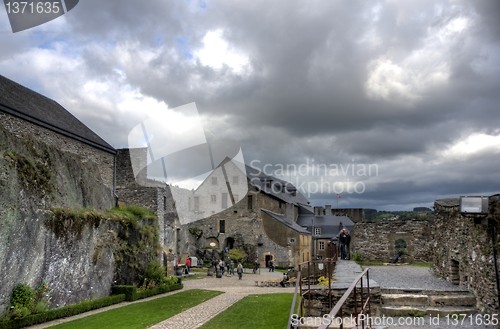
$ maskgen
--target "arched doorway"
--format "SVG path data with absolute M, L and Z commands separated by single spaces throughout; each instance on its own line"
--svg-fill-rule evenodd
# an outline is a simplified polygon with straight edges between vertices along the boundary
M 230 250 L 234 248 L 235 241 L 234 238 L 230 237 L 227 237 L 225 243 L 225 248 L 226 246 L 228 250 Z
M 272 255 L 268 254 L 266 255 L 265 256 L 265 267 L 269 267 L 269 262 L 275 258 Z

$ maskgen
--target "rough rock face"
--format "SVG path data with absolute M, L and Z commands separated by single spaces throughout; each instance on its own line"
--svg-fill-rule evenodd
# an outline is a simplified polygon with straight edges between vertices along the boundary
M 113 238 L 114 233 L 109 231 L 110 225 L 106 223 L 97 227 L 87 224 L 83 226 L 79 234 L 68 232 L 66 236 L 58 236 L 51 228 L 49 223 L 53 216 L 52 212 L 40 210 L 33 214 L 19 218 L 10 226 L 9 236 L 6 240 L 2 240 L 1 250 L 0 285 L 0 305 L 2 312 L 8 304 L 11 292 L 16 283 L 25 283 L 35 288 L 43 281 L 47 284 L 51 291 L 51 306 L 60 306 L 73 303 L 83 300 L 101 297 L 108 295 L 113 281 L 115 264 L 112 248 L 100 248 L 102 242 Z
M 453 199 L 439 200 L 435 202 L 436 216 L 436 224 L 433 232 L 434 270 L 436 274 L 454 283 L 469 289 L 477 296 L 477 305 L 481 312 L 498 313 L 498 305 L 497 292 L 491 235 L 492 226 L 496 225 L 497 241 L 500 241 L 500 223 L 499 219 L 500 209 L 500 194 L 489 197 L 489 213 L 488 217 L 472 215 L 462 215 L 459 211 L 459 199 Z
M 89 208 L 104 210 L 113 206 L 110 189 L 102 183 L 99 167 L 89 160 L 30 139 L 20 138 L 0 128 L 0 314 L 8 305 L 12 288 L 19 283 L 25 283 L 36 289 L 44 280 L 51 290 L 51 306 L 59 306 L 108 295 L 114 279 L 128 280 L 128 274 L 133 275 L 133 270 L 118 279 L 116 268 L 124 268 L 121 262 L 131 266 L 129 257 L 124 256 L 131 239 L 135 244 L 147 234 L 152 242 L 145 246 L 140 246 L 146 254 L 156 254 L 158 246 L 154 241 L 157 236 L 157 222 L 141 221 L 136 225 L 94 216 L 78 218 L 64 218 L 56 216 L 54 207 L 66 209 Z M 142 229 L 147 226 L 154 226 L 154 229 Z M 143 261 L 149 261 L 149 257 L 142 257 Z

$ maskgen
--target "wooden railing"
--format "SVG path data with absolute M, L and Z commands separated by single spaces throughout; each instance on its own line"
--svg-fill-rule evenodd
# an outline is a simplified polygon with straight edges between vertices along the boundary
M 342 310 L 344 305 L 348 300 L 353 292 L 354 306 L 354 311 L 351 315 L 355 322 L 357 329 L 361 324 L 361 328 L 364 329 L 366 324 L 366 318 L 370 319 L 367 328 L 371 327 L 370 318 L 370 299 L 369 272 L 368 268 L 358 276 L 339 300 L 330 312 L 327 318 L 331 320 L 339 318 L 340 329 L 343 329 L 343 314 Z M 359 281 L 360 283 L 360 310 L 358 310 L 358 290 L 357 286 Z M 324 323 L 317 329 L 326 329 L 329 325 L 328 323 Z M 366 275 L 366 297 L 364 293 L 364 281 L 363 279 Z M 360 315 L 365 315 L 361 317 Z

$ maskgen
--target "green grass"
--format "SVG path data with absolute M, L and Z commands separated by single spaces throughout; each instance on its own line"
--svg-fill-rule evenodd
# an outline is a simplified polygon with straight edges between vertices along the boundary
M 207 277 L 207 269 L 205 268 L 191 268 L 189 273 L 193 274 L 189 276 L 185 276 L 181 279 L 183 280 L 181 281 L 202 279 Z
M 146 328 L 152 325 L 160 322 L 201 303 L 222 293 L 222 292 L 203 290 L 188 290 L 164 297 L 145 302 L 136 303 L 115 309 L 72 321 L 52 327 L 50 328 L 59 328 L 98 329 L 104 328 L 111 329 L 115 328 L 119 329 L 124 328 Z
M 200 328 L 203 329 L 222 329 L 229 328 L 250 329 L 259 328 L 274 329 L 272 328 L 281 329 L 286 328 L 291 304 L 294 295 L 290 293 L 279 293 L 281 294 L 250 295 L 233 305 L 225 311 L 218 315 Z

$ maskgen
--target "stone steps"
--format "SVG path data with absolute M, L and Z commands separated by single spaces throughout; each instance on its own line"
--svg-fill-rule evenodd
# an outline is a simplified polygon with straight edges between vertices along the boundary
M 443 291 L 405 290 L 397 289 L 393 290 L 383 289 L 381 297 L 381 304 L 380 313 L 387 316 L 419 316 L 430 315 L 435 316 L 439 315 L 441 316 L 449 314 L 472 314 L 477 312 L 476 305 L 476 300 L 473 294 L 463 290 L 455 291 Z
M 401 316 L 409 316 L 420 317 L 428 315 L 429 316 L 444 316 L 454 314 L 464 314 L 468 315 L 477 313 L 477 309 L 474 307 L 452 306 L 440 306 L 436 307 L 416 306 L 381 306 L 381 313 L 386 316 L 392 316 L 396 317 Z

